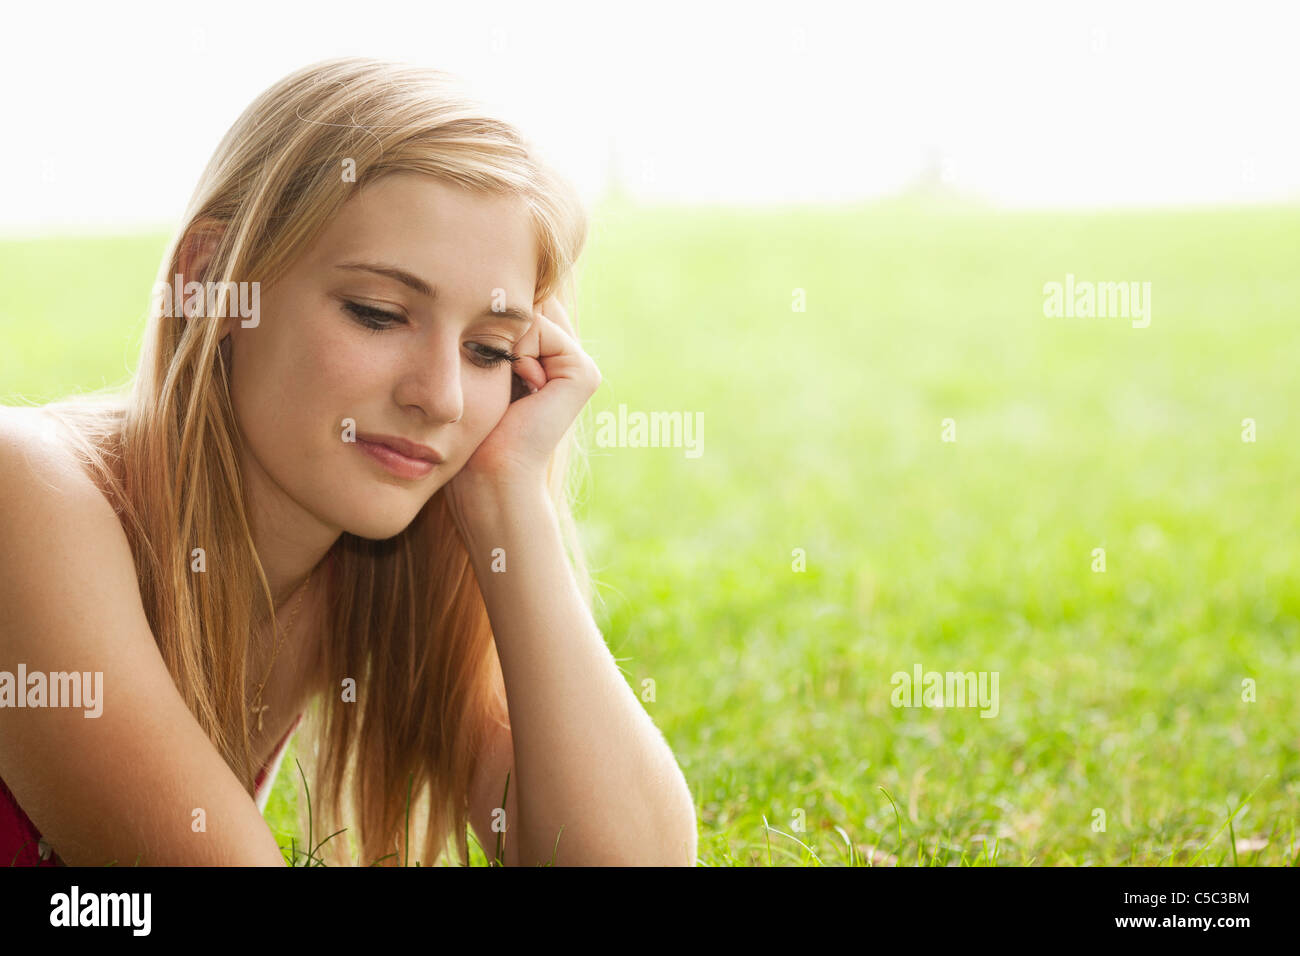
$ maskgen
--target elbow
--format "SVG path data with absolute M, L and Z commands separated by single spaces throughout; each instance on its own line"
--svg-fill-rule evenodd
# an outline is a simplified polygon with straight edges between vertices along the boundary
M 674 803 L 674 812 L 663 820 L 661 832 L 668 837 L 662 844 L 663 856 L 656 865 L 693 867 L 697 865 L 698 841 L 698 823 L 694 800 L 684 776 L 678 771 L 676 775 L 678 796 Z
M 638 840 L 625 842 L 603 841 L 598 848 L 584 848 L 580 856 L 583 862 L 575 865 L 605 867 L 695 867 L 697 862 L 698 833 L 695 813 L 692 806 L 687 806 L 684 811 L 665 818 L 651 830 L 643 832 Z
M 671 858 L 665 865 L 672 866 L 693 867 L 697 866 L 697 837 L 693 831 L 687 838 L 679 844 L 680 851 Z
M 688 790 L 684 790 L 684 798 L 677 813 L 672 819 L 666 823 L 662 832 L 670 837 L 662 844 L 663 856 L 654 864 L 661 866 L 682 866 L 693 867 L 697 865 L 698 842 L 698 823 L 693 801 Z
M 689 830 L 686 838 L 683 842 L 684 858 L 679 865 L 690 867 L 696 867 L 698 860 L 698 830 L 696 817 L 693 808 L 689 818 Z

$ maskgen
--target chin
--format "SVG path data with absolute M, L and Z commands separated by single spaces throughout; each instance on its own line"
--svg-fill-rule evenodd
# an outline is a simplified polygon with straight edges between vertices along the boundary
M 353 536 L 369 540 L 382 541 L 400 534 L 410 525 L 418 512 L 406 510 L 399 513 L 387 511 L 373 511 L 349 514 L 340 522 L 342 529 Z
M 410 525 L 410 520 L 400 524 L 392 522 L 376 521 L 369 522 L 355 522 L 343 525 L 343 530 L 354 537 L 375 541 L 382 541 L 390 539 L 400 534 Z
M 408 528 L 438 489 L 434 488 L 426 495 L 419 496 L 409 493 L 407 500 L 393 503 L 393 507 L 379 507 L 373 492 L 364 497 L 358 495 L 358 500 L 369 500 L 371 507 L 358 508 L 338 517 L 337 523 L 343 530 L 356 537 L 378 541 L 386 540 L 400 534 Z

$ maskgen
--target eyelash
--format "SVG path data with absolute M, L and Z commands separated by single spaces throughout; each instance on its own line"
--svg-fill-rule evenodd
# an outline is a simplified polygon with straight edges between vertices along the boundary
M 389 330 L 394 326 L 378 324 L 375 320 L 380 319 L 399 324 L 405 321 L 399 315 L 350 301 L 344 301 L 344 307 L 362 327 L 377 333 Z M 506 362 L 513 364 L 521 358 L 512 352 L 498 349 L 478 343 L 472 343 L 485 351 L 481 353 L 471 352 L 473 363 L 482 368 L 494 368 Z

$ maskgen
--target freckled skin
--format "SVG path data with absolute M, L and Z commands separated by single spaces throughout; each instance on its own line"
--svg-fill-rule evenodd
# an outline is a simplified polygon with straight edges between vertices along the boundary
M 493 289 L 503 289 L 506 304 L 533 310 L 538 250 L 525 205 L 515 198 L 478 196 L 421 175 L 402 173 L 380 179 L 350 200 L 319 238 L 279 281 L 262 289 L 260 323 L 248 329 L 229 319 L 232 402 L 244 440 L 241 466 L 254 498 L 254 513 L 296 541 L 344 531 L 381 540 L 401 533 L 431 496 L 455 475 L 505 414 L 511 399 L 512 377 L 508 361 L 487 369 L 474 364 L 485 348 L 509 351 L 523 336 L 524 326 L 478 315 L 493 304 Z M 433 447 L 447 459 L 425 477 L 411 482 L 391 475 L 343 437 L 343 419 L 354 419 L 356 432 L 395 435 Z M 388 277 L 334 267 L 355 261 L 378 262 L 412 272 L 437 290 L 433 300 Z M 367 328 L 343 307 L 345 299 L 404 317 L 378 333 Z

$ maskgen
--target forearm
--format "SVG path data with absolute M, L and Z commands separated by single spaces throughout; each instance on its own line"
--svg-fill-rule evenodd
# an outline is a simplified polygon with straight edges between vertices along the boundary
M 515 770 L 509 783 L 518 803 L 518 820 L 506 822 L 525 865 L 551 860 L 564 865 L 620 864 L 695 865 L 696 821 L 689 789 L 669 747 L 623 678 L 580 593 L 569 566 L 553 506 L 540 485 L 533 490 L 504 492 L 466 527 L 467 542 L 492 625 L 506 689 L 513 738 Z M 506 570 L 492 570 L 497 547 L 497 568 L 503 555 Z

